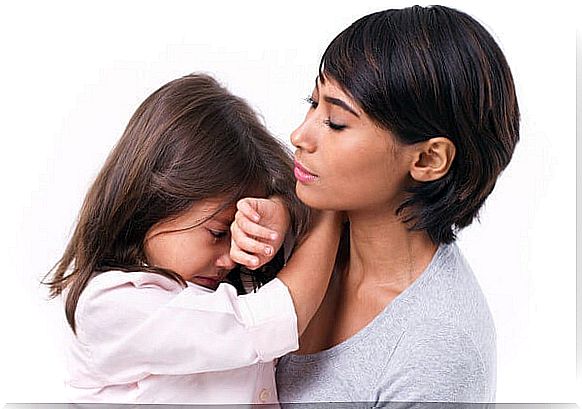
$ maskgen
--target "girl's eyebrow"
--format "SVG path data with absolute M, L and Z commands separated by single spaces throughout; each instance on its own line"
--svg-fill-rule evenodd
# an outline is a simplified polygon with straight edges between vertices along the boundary
M 213 217 L 210 220 L 217 222 L 225 226 L 230 226 L 232 222 L 230 219 L 222 215 L 217 215 Z

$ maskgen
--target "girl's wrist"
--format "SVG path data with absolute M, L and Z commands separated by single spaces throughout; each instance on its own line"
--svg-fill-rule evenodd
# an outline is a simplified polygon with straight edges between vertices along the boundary
M 284 215 L 284 231 L 280 232 L 282 236 L 285 236 L 290 229 L 291 225 L 291 216 L 289 210 L 285 201 L 282 196 L 278 195 L 274 195 L 269 197 L 271 201 L 278 205 L 278 207 L 282 210 L 281 214 Z

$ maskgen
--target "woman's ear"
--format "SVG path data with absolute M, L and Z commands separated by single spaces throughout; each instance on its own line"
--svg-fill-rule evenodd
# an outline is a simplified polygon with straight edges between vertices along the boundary
M 427 182 L 437 180 L 446 175 L 454 159 L 456 152 L 455 146 L 447 137 L 436 137 L 414 145 L 414 157 L 411 164 L 410 173 L 413 179 L 420 182 Z

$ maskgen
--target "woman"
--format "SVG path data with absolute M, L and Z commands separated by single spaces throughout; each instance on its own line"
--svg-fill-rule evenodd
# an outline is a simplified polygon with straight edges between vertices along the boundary
M 306 118 L 290 138 L 296 149 L 296 191 L 301 201 L 314 208 L 346 211 L 349 218 L 335 272 L 321 306 L 301 338 L 299 352 L 282 357 L 276 370 L 280 402 L 347 401 L 443 401 L 485 402 L 494 400 L 496 375 L 495 329 L 487 302 L 470 268 L 455 243 L 456 233 L 471 223 L 509 161 L 519 138 L 519 112 L 512 77 L 504 56 L 490 34 L 470 16 L 448 7 L 414 7 L 398 10 L 386 10 L 363 17 L 339 34 L 325 50 Z

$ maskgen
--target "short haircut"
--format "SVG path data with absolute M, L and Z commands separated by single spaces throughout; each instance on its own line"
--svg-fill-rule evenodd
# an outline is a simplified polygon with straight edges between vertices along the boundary
M 436 244 L 455 241 L 457 231 L 471 223 L 493 188 L 499 175 L 509 162 L 519 138 L 519 110 L 512 76 L 505 57 L 493 38 L 481 24 L 465 13 L 444 6 L 414 7 L 386 10 L 368 15 L 358 20 L 338 35 L 327 48 L 320 63 L 319 78 L 322 82 L 331 77 L 349 95 L 378 126 L 393 133 L 399 143 L 412 144 L 440 136 L 447 137 L 456 146 L 456 156 L 447 174 L 439 180 L 423 183 L 411 181 L 407 196 L 396 211 L 413 230 L 425 230 Z

